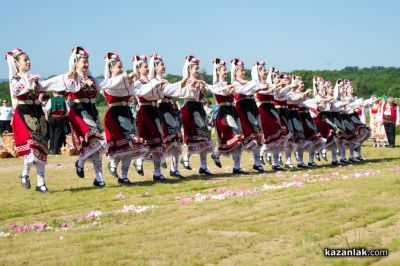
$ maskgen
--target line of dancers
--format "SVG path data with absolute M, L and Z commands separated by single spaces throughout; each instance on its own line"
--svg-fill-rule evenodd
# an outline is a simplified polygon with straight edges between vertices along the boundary
M 35 166 L 37 171 L 36 191 L 46 193 L 48 189 L 45 183 L 45 167 L 47 159 L 47 147 L 48 133 L 44 114 L 38 98 L 41 92 L 52 91 L 68 94 L 71 98 L 68 118 L 78 159 L 75 163 L 76 174 L 81 178 L 85 177 L 85 164 L 88 160 L 93 163 L 95 175 L 93 186 L 105 187 L 102 169 L 102 158 L 104 154 L 108 157 L 108 171 L 123 185 L 129 185 L 128 172 L 133 160 L 137 173 L 144 175 L 143 160 L 153 161 L 153 181 L 167 181 L 161 170 L 167 157 L 171 158 L 170 177 L 184 178 L 179 171 L 179 163 L 185 168 L 191 170 L 190 159 L 193 154 L 199 154 L 200 160 L 199 174 L 212 175 L 208 168 L 207 159 L 209 154 L 215 165 L 221 168 L 220 155 L 232 157 L 233 163 L 232 174 L 249 174 L 241 166 L 242 151 L 250 151 L 253 156 L 253 170 L 263 173 L 266 160 L 275 172 L 293 168 L 292 155 L 296 158 L 298 168 L 318 167 L 313 159 L 327 159 L 327 150 L 332 152 L 332 165 L 346 164 L 364 160 L 361 153 L 362 143 L 369 138 L 370 130 L 360 119 L 360 112 L 366 106 L 374 103 L 373 99 L 364 100 L 353 95 L 353 86 L 350 80 L 338 80 L 335 85 L 321 77 L 313 77 L 313 89 L 306 89 L 301 77 L 283 74 L 273 67 L 267 68 L 264 61 L 255 61 L 251 68 L 251 80 L 245 80 L 245 63 L 239 59 L 232 60 L 230 67 L 230 83 L 227 82 L 228 72 L 227 61 L 217 58 L 213 61 L 213 84 L 207 84 L 199 78 L 200 59 L 193 56 L 186 56 L 184 63 L 182 80 L 170 84 L 164 77 L 166 67 L 163 58 L 157 54 L 152 54 L 149 59 L 143 55 L 133 56 L 133 72 L 125 72 L 119 54 L 108 52 L 105 57 L 104 79 L 100 81 L 94 79 L 89 68 L 89 52 L 81 47 L 75 47 L 70 55 L 68 72 L 45 80 L 36 75 L 30 73 L 31 62 L 27 54 L 18 48 L 6 54 L 9 69 L 10 91 L 14 100 L 15 114 L 12 123 L 16 148 L 24 163 L 20 178 L 23 189 L 31 188 L 29 175 L 31 167 Z M 207 90 L 213 94 L 219 107 L 216 119 L 217 146 L 212 142 L 202 101 Z M 96 105 L 96 97 L 100 92 L 109 104 L 104 119 L 104 135 L 100 129 L 99 115 Z M 183 99 L 184 103 L 181 112 L 182 130 L 173 109 L 173 98 Z M 139 105 L 135 119 L 128 104 L 130 97 L 136 97 Z M 309 154 L 307 165 L 303 158 L 304 152 Z M 350 159 L 345 156 L 348 150 Z

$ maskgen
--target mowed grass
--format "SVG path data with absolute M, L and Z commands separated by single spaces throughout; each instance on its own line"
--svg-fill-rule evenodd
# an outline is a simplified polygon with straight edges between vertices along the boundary
M 372 148 L 368 141 L 362 150 L 370 162 L 332 169 L 327 162 L 318 162 L 322 167 L 309 171 L 297 171 L 280 174 L 268 173 L 236 177 L 230 174 L 232 165 L 231 159 L 222 157 L 223 169 L 216 168 L 209 159 L 210 170 L 217 175 L 209 178 L 197 175 L 199 161 L 197 156 L 192 156 L 193 171 L 180 170 L 187 180 L 172 179 L 166 184 L 151 182 L 152 167 L 150 163 L 145 163 L 145 177 L 140 176 L 131 168 L 130 179 L 136 183 L 133 187 L 119 186 L 116 179 L 110 176 L 106 168 L 107 158 L 103 159 L 106 189 L 93 189 L 93 168 L 90 162 L 86 163 L 86 179 L 80 179 L 75 175 L 74 162 L 77 157 L 50 156 L 46 174 L 50 194 L 43 195 L 34 191 L 35 175 L 31 169 L 32 190 L 28 191 L 21 189 L 19 178 L 22 163 L 21 159 L 0 159 L 0 230 L 11 235 L 7 237 L 0 237 L 0 265 L 28 264 L 33 265 L 253 265 L 394 265 L 400 263 L 400 171 L 389 170 L 400 164 L 400 149 Z M 210 200 L 180 204 L 178 198 L 193 197 L 196 193 L 207 194 L 204 190 L 216 188 L 239 191 L 247 189 L 262 188 L 263 184 L 274 185 L 292 181 L 303 182 L 303 186 L 263 192 L 254 195 L 230 197 L 220 200 Z M 390 252 L 389 257 L 347 258 L 328 258 L 323 255 L 323 247 L 344 248 L 362 246 L 370 249 L 387 248 Z M 10 224 L 23 225 L 46 221 L 53 229 L 16 233 L 10 229 Z M 124 205 L 154 205 L 158 207 L 139 214 L 132 213 L 118 214 L 114 212 Z M 113 211 L 113 215 L 107 215 L 82 223 L 72 223 L 76 218 L 95 210 L 104 212 Z M 245 153 L 242 160 L 243 168 L 250 170 L 253 162 L 251 154 Z M 64 221 L 71 224 L 66 230 L 58 229 L 57 225 Z M 319 181 L 325 177 L 336 177 L 337 181 Z M 312 176 L 317 177 L 315 182 L 305 182 Z M 373 175 L 362 175 L 366 171 L 373 171 Z M 163 173 L 168 177 L 169 170 L 163 168 Z M 115 197 L 120 193 L 124 194 L 124 198 Z M 363 176 L 351 178 L 359 173 Z

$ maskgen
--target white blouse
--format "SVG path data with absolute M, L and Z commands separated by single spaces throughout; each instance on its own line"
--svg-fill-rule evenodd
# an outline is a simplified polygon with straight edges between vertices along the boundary
M 11 83 L 10 83 L 12 95 L 14 97 L 22 95 L 30 91 L 36 90 L 41 91 L 45 91 L 46 89 L 47 88 L 43 87 L 42 82 L 39 78 L 38 83 L 33 80 L 29 80 L 29 79 L 32 75 L 28 72 L 22 75 L 18 74 L 11 79 Z M 19 81 L 18 79 L 19 76 Z

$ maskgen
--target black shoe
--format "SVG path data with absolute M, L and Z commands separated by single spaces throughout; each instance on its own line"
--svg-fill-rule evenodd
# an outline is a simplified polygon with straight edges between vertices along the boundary
M 20 176 L 21 182 L 22 187 L 26 189 L 30 189 L 31 187 L 29 176 L 25 175 L 25 176 L 20 175 L 22 176 Z M 25 182 L 22 182 L 22 178 L 25 178 Z
M 203 169 L 204 168 L 199 168 L 199 174 L 203 174 L 209 176 L 213 175 L 212 172 L 211 174 L 207 168 Z
M 246 175 L 250 173 L 246 171 L 245 171 L 242 169 L 241 168 L 237 169 L 233 168 L 232 174 L 233 172 L 233 174 Z
M 313 162 L 312 163 L 308 163 L 309 168 L 310 167 L 314 167 L 314 168 L 319 166 Z
M 160 163 L 160 166 L 165 169 L 167 168 L 167 163 L 164 161 Z
M 285 168 L 289 168 L 287 169 L 292 170 L 294 169 L 294 166 L 291 164 L 285 164 Z
M 211 157 L 217 167 L 221 168 L 222 166 L 220 161 L 219 158 L 217 158 L 214 154 L 213 152 L 211 155 Z
M 136 163 L 136 159 L 134 162 L 135 169 L 138 174 L 142 176 L 144 176 L 144 172 L 142 164 L 141 166 L 138 166 Z
M 340 163 L 345 164 L 350 164 L 350 162 L 348 160 L 344 159 L 340 159 Z
M 357 163 L 357 161 L 353 158 L 349 158 L 348 162 L 349 161 L 351 163 Z
M 260 173 L 266 172 L 265 171 L 261 165 L 258 166 L 254 164 L 253 167 L 253 169 L 259 172 Z
M 177 171 L 174 171 L 170 170 L 170 176 L 173 177 L 177 177 L 182 179 L 183 178 L 184 178 L 177 169 Z
M 79 176 L 77 177 L 84 178 L 84 169 L 78 166 L 78 161 L 76 161 L 75 164 L 76 170 L 76 174 Z
M 321 157 L 319 153 L 317 153 L 316 152 L 315 157 L 318 161 L 321 161 Z
M 361 162 L 365 162 L 366 160 L 361 156 L 357 156 L 356 159 Z
M 110 174 L 115 177 L 118 178 L 118 174 L 115 167 L 114 171 L 113 169 L 112 171 L 111 162 L 109 162 L 108 165 L 108 169 Z
M 127 178 L 123 179 L 119 178 L 118 179 L 118 183 L 122 185 L 130 185 L 133 183 Z
M 298 168 L 303 168 L 301 169 L 309 168 L 303 163 L 297 165 Z
M 48 193 L 49 191 L 45 184 L 41 185 L 43 186 L 36 186 L 36 191 L 39 192 L 44 193 Z
M 284 171 L 286 170 L 279 165 L 275 166 L 272 166 L 272 170 L 277 171 Z
M 104 185 L 106 185 L 104 181 L 99 181 L 101 182 L 97 181 L 97 179 L 94 179 L 93 185 L 96 187 L 101 187 L 101 188 L 106 186 Z
M 337 166 L 342 165 L 337 161 L 332 161 L 331 165 L 333 166 Z
M 155 175 L 153 175 L 153 181 L 158 182 L 162 182 L 169 181 L 161 174 L 157 176 Z
M 191 166 L 189 165 L 189 161 L 187 161 L 187 166 L 186 163 L 183 159 L 183 157 L 180 161 L 180 162 L 183 166 L 184 168 L 188 170 L 192 170 Z

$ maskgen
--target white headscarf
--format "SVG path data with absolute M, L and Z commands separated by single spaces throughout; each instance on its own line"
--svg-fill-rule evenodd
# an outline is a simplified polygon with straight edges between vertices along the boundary
M 110 52 L 108 52 L 105 57 L 105 61 L 104 78 L 105 80 L 109 79 L 111 76 L 111 74 L 109 68 L 111 62 L 121 61 L 120 56 L 117 54 Z
M 78 47 L 73 48 L 69 60 L 69 71 L 74 70 L 75 70 L 75 61 L 80 58 L 89 58 L 89 54 L 88 51 L 81 47 L 77 46 Z M 88 68 L 87 75 L 89 76 L 93 76 Z
M 337 80 L 334 88 L 334 94 L 333 96 L 335 100 L 339 97 L 339 86 L 343 84 L 343 81 L 341 80 Z
M 236 58 L 232 60 L 231 61 L 231 83 L 232 85 L 235 80 L 236 80 L 235 76 L 235 72 L 238 68 L 239 67 L 243 67 L 244 69 L 244 63 L 243 61 Z
M 268 84 L 272 85 L 273 83 L 273 75 L 278 74 L 279 74 L 279 70 L 273 67 L 270 67 L 269 72 L 266 79 L 267 84 Z
M 259 68 L 261 67 L 265 67 L 266 62 L 264 61 L 256 61 L 255 63 L 254 61 L 251 71 L 251 76 L 252 80 L 259 81 Z
M 137 55 L 132 58 L 133 64 L 133 73 L 136 74 L 138 73 L 138 69 L 136 69 L 140 66 L 139 65 L 145 62 L 147 63 L 147 57 L 144 55 Z
M 17 70 L 15 59 L 17 56 L 24 53 L 22 49 L 21 48 L 17 48 L 8 53 L 7 51 L 6 58 L 9 70 L 9 79 L 10 87 L 9 85 L 11 98 L 12 107 L 14 107 L 16 106 L 18 102 L 16 98 L 14 97 L 13 96 L 11 84 L 12 78 L 16 75 L 18 71 Z
M 161 56 L 156 53 L 153 53 L 150 58 L 149 65 L 149 70 L 148 79 L 151 80 L 156 76 L 155 69 L 156 64 L 157 64 L 164 61 L 163 60 Z
M 223 66 L 227 65 L 226 64 L 226 61 L 219 58 L 216 58 L 213 62 L 213 84 L 216 84 L 218 81 L 218 76 L 217 71 L 218 67 Z
M 191 55 L 187 56 L 186 55 L 185 62 L 183 68 L 183 77 L 184 79 L 189 77 L 189 66 L 197 64 L 197 66 L 200 62 L 200 59 L 195 57 Z
M 296 85 L 298 81 L 302 80 L 302 77 L 298 75 L 294 75 L 296 76 L 292 76 L 291 84 L 292 86 Z
M 315 76 L 313 78 L 313 96 L 315 96 L 318 92 L 317 90 L 317 86 L 318 82 L 322 82 L 324 81 L 323 77 L 319 77 Z

